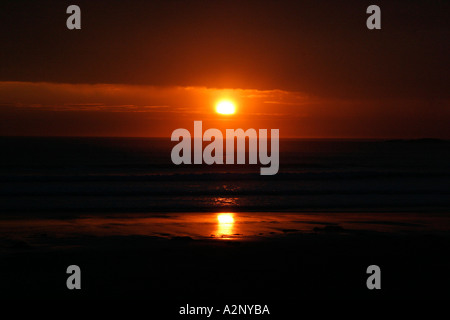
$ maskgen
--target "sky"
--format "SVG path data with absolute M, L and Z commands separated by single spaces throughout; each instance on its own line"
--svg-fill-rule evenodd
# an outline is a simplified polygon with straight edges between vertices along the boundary
M 144 136 L 167 137 L 177 128 L 193 129 L 193 120 L 202 120 L 205 128 L 277 128 L 281 137 L 322 138 L 418 138 L 429 137 L 450 139 L 449 22 L 450 5 L 449 1 L 219 1 L 13 1 L 5 0 L 0 6 L 0 136 Z M 67 30 L 66 25 L 66 7 L 75 3 L 81 7 L 81 30 Z M 368 30 L 366 26 L 366 7 L 376 3 L 381 9 L 381 30 Z M 223 98 L 231 99 L 237 104 L 237 114 L 223 117 L 214 112 L 214 103 Z

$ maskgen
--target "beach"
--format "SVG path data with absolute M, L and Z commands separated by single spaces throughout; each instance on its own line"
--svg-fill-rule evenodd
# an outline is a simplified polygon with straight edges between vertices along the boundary
M 449 27 L 450 1 L 295 1 L 196 1 L 87 1 L 0 1 L 0 293 L 5 304 L 10 300 L 143 300 L 150 319 L 254 317 L 288 319 L 303 318 L 310 300 L 450 300 L 450 64 Z
M 448 215 L 435 215 L 425 218 L 419 214 L 366 214 L 350 213 L 326 214 L 244 213 L 236 214 L 232 224 L 220 224 L 216 219 L 217 213 L 182 214 L 164 215 L 99 215 L 74 219 L 14 220 L 2 221 L 2 284 L 9 289 L 1 293 L 5 297 L 73 299 L 78 298 L 107 298 L 163 300 L 172 302 L 183 301 L 246 301 L 253 299 L 267 303 L 282 299 L 286 302 L 301 299 L 367 299 L 448 298 L 449 278 L 447 272 L 450 265 L 447 253 L 450 248 Z M 65 283 L 67 265 L 79 265 L 82 271 L 82 290 L 76 292 L 67 290 Z M 367 267 L 374 264 L 380 266 L 382 271 L 382 291 L 371 291 L 366 288 Z
M 257 299 L 261 301 L 338 298 L 367 299 L 448 298 L 450 238 L 448 144 L 444 141 L 326 141 L 281 140 L 281 171 L 275 176 L 263 178 L 253 166 L 216 167 L 212 166 L 176 166 L 168 162 L 169 147 L 164 139 L 60 138 L 1 138 L 3 150 L 8 151 L 2 159 L 0 188 L 1 206 L 0 241 L 2 296 L 9 298 L 135 298 L 171 301 L 245 299 Z M 66 289 L 66 267 L 74 264 L 80 266 L 82 273 L 82 290 L 72 291 Z M 367 267 L 378 264 L 382 271 L 382 290 L 367 290 Z

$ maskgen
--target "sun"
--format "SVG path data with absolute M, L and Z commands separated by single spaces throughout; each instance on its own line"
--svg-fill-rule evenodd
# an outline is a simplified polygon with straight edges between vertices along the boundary
M 220 114 L 226 115 L 230 115 L 235 113 L 236 111 L 236 107 L 234 103 L 232 101 L 228 100 L 220 100 L 216 105 L 216 112 Z
M 218 218 L 219 225 L 220 224 L 230 224 L 234 223 L 234 219 L 232 214 L 227 213 L 225 214 L 219 214 L 217 218 Z

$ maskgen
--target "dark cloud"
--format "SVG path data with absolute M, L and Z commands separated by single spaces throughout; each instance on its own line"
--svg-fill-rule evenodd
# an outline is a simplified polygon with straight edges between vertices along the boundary
M 3 0 L 0 4 L 0 93 L 1 135 L 119 135 L 168 136 L 174 128 L 190 126 L 193 120 L 203 119 L 210 126 L 280 128 L 283 136 L 318 137 L 450 137 L 448 123 L 450 119 L 449 25 L 450 1 L 375 1 L 381 7 L 382 29 L 370 31 L 366 27 L 366 9 L 373 1 L 241 1 L 228 0 L 200 1 L 85 1 L 15 1 Z M 217 99 L 228 95 L 235 98 L 240 108 L 234 122 L 220 123 L 213 111 L 213 105 Z M 80 5 L 82 13 L 82 29 L 71 31 L 66 28 L 66 8 L 72 4 Z M 222 91 L 213 88 L 246 89 Z
M 0 8 L 0 36 L 2 42 L 0 80 L 67 82 L 72 83 L 112 83 L 270 89 L 281 89 L 335 97 L 403 97 L 448 98 L 449 68 L 449 2 L 438 1 L 376 1 L 382 10 L 382 31 L 369 31 L 365 25 L 367 15 L 364 10 L 373 2 L 365 1 L 170 1 L 75 1 L 82 8 L 82 30 L 68 31 L 65 26 L 67 15 L 64 10 L 73 1 L 2 1 Z

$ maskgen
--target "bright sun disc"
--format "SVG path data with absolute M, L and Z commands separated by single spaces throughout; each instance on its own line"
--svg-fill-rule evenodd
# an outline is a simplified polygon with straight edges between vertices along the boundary
M 236 110 L 234 103 L 228 100 L 221 100 L 223 101 L 219 101 L 216 106 L 216 112 L 220 114 L 228 115 L 230 114 L 234 114 Z
M 234 219 L 232 215 L 230 214 L 221 214 L 219 215 L 218 216 L 218 220 L 220 224 L 230 224 L 234 223 Z

